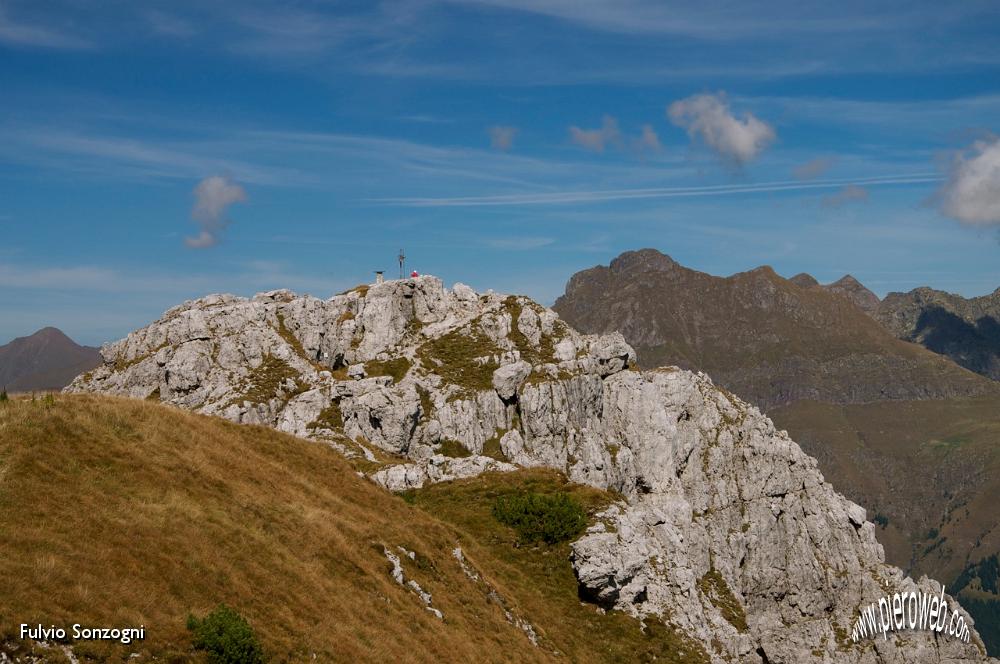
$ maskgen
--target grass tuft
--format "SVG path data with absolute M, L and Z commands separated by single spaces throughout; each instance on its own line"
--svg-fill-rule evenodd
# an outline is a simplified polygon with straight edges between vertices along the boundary
M 500 353 L 500 349 L 478 327 L 477 321 L 473 321 L 470 325 L 450 332 L 437 338 L 429 340 L 418 348 L 417 355 L 425 369 L 438 375 L 446 382 L 459 386 L 467 393 L 492 389 L 492 374 L 499 366 L 494 356 Z
M 472 453 L 461 443 L 452 439 L 444 439 L 441 442 L 437 452 L 442 455 L 453 458 L 463 458 L 471 456 Z
M 409 359 L 405 357 L 399 357 L 388 360 L 381 361 L 375 360 L 370 360 L 364 363 L 365 373 L 369 376 L 389 376 L 393 378 L 394 382 L 400 382 L 406 375 L 409 371 L 412 365 Z
M 698 582 L 698 588 L 720 612 L 722 616 L 740 632 L 746 632 L 748 628 L 745 612 L 719 571 L 712 567 Z
M 252 370 L 241 386 L 241 394 L 230 401 L 228 405 L 239 404 L 246 402 L 253 404 L 264 404 L 276 397 L 282 397 L 285 402 L 307 390 L 309 386 L 300 380 L 300 374 L 285 361 L 271 355 L 266 355 L 260 365 Z M 284 384 L 289 380 L 293 380 L 295 384 L 293 388 L 287 389 Z

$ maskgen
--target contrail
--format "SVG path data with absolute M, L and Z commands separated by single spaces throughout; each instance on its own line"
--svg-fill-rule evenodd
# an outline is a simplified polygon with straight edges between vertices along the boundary
M 584 191 L 437 198 L 423 197 L 405 197 L 365 199 L 370 202 L 393 206 L 418 207 L 543 205 L 642 199 L 733 195 L 737 194 L 836 188 L 848 185 L 867 186 L 903 185 L 939 182 L 944 179 L 935 173 L 919 173 L 915 174 L 887 176 L 853 179 L 834 179 L 812 182 L 790 181 L 779 181 L 762 183 L 701 186 Z

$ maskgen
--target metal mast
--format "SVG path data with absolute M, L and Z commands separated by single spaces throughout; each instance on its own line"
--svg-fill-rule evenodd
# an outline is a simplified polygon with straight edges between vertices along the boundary
M 402 248 L 401 250 L 400 248 L 398 257 L 399 265 L 399 278 L 402 279 L 404 278 L 404 271 L 405 255 Z

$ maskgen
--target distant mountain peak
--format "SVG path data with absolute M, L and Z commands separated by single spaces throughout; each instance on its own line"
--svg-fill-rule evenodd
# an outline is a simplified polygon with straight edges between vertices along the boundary
M 806 288 L 820 285 L 819 282 L 810 274 L 803 272 L 790 278 L 789 281 L 800 287 Z
M 77 375 L 100 365 L 101 359 L 97 349 L 79 345 L 58 328 L 47 326 L 27 336 L 19 337 L 0 347 L 0 386 L 5 386 L 11 391 L 25 391 L 59 389 L 67 385 Z
M 872 317 L 876 314 L 881 301 L 878 296 L 850 274 L 846 274 L 838 280 L 823 287 L 827 290 L 839 294 L 850 300 L 863 311 Z
M 680 265 L 668 255 L 652 248 L 645 248 L 638 250 L 624 252 L 610 262 L 609 269 L 616 274 L 651 271 L 669 271 Z

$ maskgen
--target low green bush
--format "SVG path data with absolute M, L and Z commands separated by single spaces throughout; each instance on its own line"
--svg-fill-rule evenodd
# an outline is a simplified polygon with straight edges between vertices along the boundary
M 514 529 L 522 543 L 544 542 L 548 544 L 554 544 L 572 539 L 581 533 L 587 526 L 587 516 L 583 507 L 577 499 L 565 493 L 545 494 L 527 492 L 497 498 L 494 502 L 492 510 L 493 516 L 501 523 Z
M 190 614 L 187 621 L 187 627 L 193 634 L 193 648 L 207 652 L 207 660 L 213 664 L 263 664 L 265 660 L 262 647 L 248 622 L 235 610 L 221 603 L 216 609 L 200 620 Z

